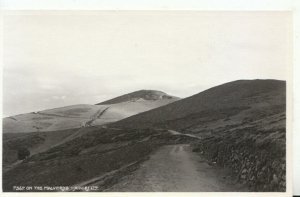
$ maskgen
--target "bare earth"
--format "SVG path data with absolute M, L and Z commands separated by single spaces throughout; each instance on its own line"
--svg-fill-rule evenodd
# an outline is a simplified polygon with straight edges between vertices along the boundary
M 240 191 L 247 191 L 243 187 L 235 183 L 234 182 L 227 172 L 213 165 L 210 165 L 196 153 L 192 152 L 189 145 L 182 144 L 178 145 L 172 145 L 164 146 L 151 156 L 149 160 L 142 164 L 141 167 L 130 175 L 122 178 L 120 182 L 105 191 L 112 192 L 207 192 Z

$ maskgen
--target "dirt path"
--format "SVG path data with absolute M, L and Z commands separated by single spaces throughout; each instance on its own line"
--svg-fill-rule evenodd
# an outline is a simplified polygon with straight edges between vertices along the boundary
M 92 124 L 95 120 L 100 118 L 109 108 L 109 107 L 104 108 L 106 109 L 101 109 L 99 110 L 89 118 L 91 118 L 91 120 L 87 121 L 84 126 L 84 127 L 91 126 L 92 126 Z
M 46 116 L 60 117 L 63 118 L 78 118 L 78 116 L 63 115 L 55 114 L 40 112 L 36 112 L 36 114 Z
M 192 152 L 190 145 L 171 145 L 163 147 L 150 157 L 150 159 L 141 165 L 141 167 L 130 175 L 122 178 L 119 183 L 118 183 L 105 191 L 122 192 L 177 192 L 208 192 L 231 191 L 244 191 L 241 187 L 233 183 L 232 179 L 226 171 L 215 166 L 211 166 L 196 153 Z
M 173 135 L 181 135 L 190 137 L 199 139 L 203 139 L 201 137 L 191 134 L 187 134 L 183 133 L 173 130 L 169 130 L 167 131 Z
M 92 119 L 84 123 L 83 127 L 81 128 L 80 128 L 72 134 L 65 138 L 61 141 L 53 146 L 53 147 L 56 146 L 60 145 L 64 143 L 82 135 L 83 135 L 83 134 L 85 130 L 85 129 L 83 128 L 88 127 L 94 126 L 92 124 L 96 119 L 101 117 L 109 107 L 104 108 L 106 109 L 101 109 L 99 110 L 94 114 L 90 117 Z

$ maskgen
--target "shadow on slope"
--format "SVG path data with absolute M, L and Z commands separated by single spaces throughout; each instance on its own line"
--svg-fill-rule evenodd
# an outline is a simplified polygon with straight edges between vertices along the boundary
M 272 80 L 240 80 L 217 86 L 190 97 L 153 110 L 136 115 L 111 124 L 112 127 L 129 128 L 157 128 L 170 129 L 185 133 L 194 134 L 204 139 L 194 145 L 194 150 L 221 166 L 231 168 L 232 172 L 236 177 L 238 182 L 246 184 L 254 191 L 285 191 L 286 181 L 286 138 L 286 84 L 284 81 Z
M 85 182 L 89 183 L 89 180 L 94 179 L 98 177 L 105 177 L 102 184 L 99 185 L 99 192 L 118 181 L 118 177 L 123 175 L 136 168 L 138 164 L 148 158 L 148 155 L 162 145 L 168 144 L 181 143 L 194 141 L 187 136 L 175 136 L 166 131 L 158 130 L 138 130 L 132 129 L 128 130 L 108 129 L 92 127 L 83 135 L 58 146 L 52 148 L 44 152 L 36 154 L 28 158 L 13 168 L 3 174 L 3 191 L 14 191 L 13 186 L 23 185 L 28 186 L 65 186 L 80 185 Z M 116 173 L 111 176 L 106 175 L 114 171 L 119 172 L 117 177 Z

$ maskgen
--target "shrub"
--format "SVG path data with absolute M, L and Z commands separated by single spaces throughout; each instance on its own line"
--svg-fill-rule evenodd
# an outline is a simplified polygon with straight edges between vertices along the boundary
M 23 160 L 27 158 L 30 154 L 30 151 L 26 148 L 20 148 L 18 151 L 18 160 Z

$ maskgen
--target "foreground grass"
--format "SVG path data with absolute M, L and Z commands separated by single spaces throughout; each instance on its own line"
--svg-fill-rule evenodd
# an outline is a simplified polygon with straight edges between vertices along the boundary
M 169 143 L 176 143 L 178 137 L 171 136 L 168 132 L 164 131 L 148 130 L 129 130 L 103 129 L 95 128 L 95 129 L 79 137 L 41 153 L 32 156 L 25 160 L 20 164 L 3 174 L 3 191 L 13 191 L 13 186 L 71 186 L 119 169 L 132 163 L 137 163 L 146 159 L 155 150 L 162 145 Z M 109 184 L 107 181 L 102 184 Z

